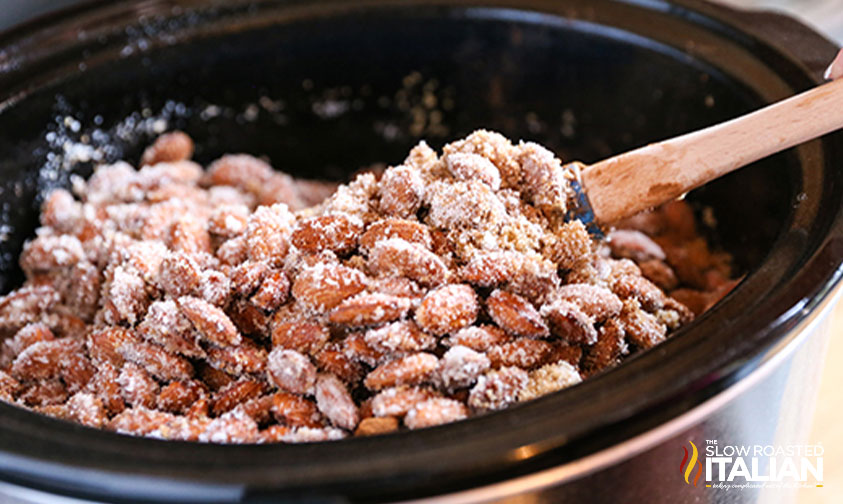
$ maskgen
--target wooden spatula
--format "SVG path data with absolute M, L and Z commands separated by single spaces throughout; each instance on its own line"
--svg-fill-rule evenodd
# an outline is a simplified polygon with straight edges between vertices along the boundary
M 586 166 L 580 164 L 581 184 L 574 185 L 579 205 L 568 215 L 588 223 L 609 224 L 671 200 L 714 179 L 760 159 L 836 130 L 843 128 L 843 79 L 838 79 L 738 118 L 691 133 L 656 143 Z

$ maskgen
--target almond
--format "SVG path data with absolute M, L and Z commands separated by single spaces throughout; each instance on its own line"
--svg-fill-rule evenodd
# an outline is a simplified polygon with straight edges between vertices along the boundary
M 432 246 L 431 234 L 427 227 L 416 221 L 387 218 L 376 222 L 370 225 L 366 231 L 360 238 L 360 247 L 369 252 L 379 241 L 395 238 L 399 238 L 411 243 L 416 243 L 428 249 Z
M 354 327 L 361 327 L 393 321 L 405 316 L 412 306 L 408 298 L 375 293 L 364 293 L 345 300 L 330 313 L 329 319 L 332 323 Z
M 292 289 L 292 293 L 295 299 L 306 307 L 318 312 L 323 312 L 334 308 L 344 300 L 362 291 L 365 287 L 365 275 L 358 270 L 339 265 L 321 263 L 315 266 L 306 269 L 295 279 Z
M 480 309 L 475 292 L 470 286 L 462 284 L 452 284 L 432 290 L 422 301 L 415 314 L 415 321 L 426 331 L 439 336 L 454 332 L 473 323 L 476 319 Z
M 215 306 L 199 298 L 186 296 L 179 298 L 178 303 L 182 311 L 198 332 L 201 338 L 214 345 L 223 346 L 240 344 L 242 338 L 236 327 L 226 314 Z
M 369 390 L 378 390 L 399 385 L 415 385 L 423 383 L 430 378 L 438 366 L 438 359 L 434 355 L 427 353 L 416 353 L 384 364 L 378 367 L 366 376 L 364 383 Z
M 356 249 L 358 237 L 363 230 L 363 225 L 359 218 L 341 214 L 332 214 L 302 220 L 293 232 L 291 238 L 291 243 L 296 247 L 307 252 L 318 252 L 329 250 L 339 254 L 346 254 Z
M 406 277 L 428 287 L 440 285 L 445 282 L 449 274 L 447 266 L 437 255 L 416 243 L 411 243 L 399 238 L 393 238 L 377 242 L 370 252 L 368 266 L 374 271 L 384 275 L 394 275 Z
M 549 329 L 539 313 L 528 301 L 520 296 L 500 290 L 496 290 L 486 300 L 487 309 L 492 320 L 510 334 L 532 337 L 545 337 L 549 335 Z

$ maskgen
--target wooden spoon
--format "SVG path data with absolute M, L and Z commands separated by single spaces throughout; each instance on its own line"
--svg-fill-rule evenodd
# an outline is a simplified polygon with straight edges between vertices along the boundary
M 710 181 L 760 159 L 836 130 L 843 128 L 843 79 L 838 79 L 738 118 L 694 132 L 653 144 L 586 166 L 580 165 L 581 187 L 574 183 L 579 206 L 568 215 L 586 223 L 609 224 L 672 200 Z

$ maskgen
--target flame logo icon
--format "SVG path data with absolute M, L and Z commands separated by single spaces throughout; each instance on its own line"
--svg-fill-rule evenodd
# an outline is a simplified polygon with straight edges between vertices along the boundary
M 691 440 L 689 443 L 692 448 L 692 452 L 689 459 L 688 449 L 683 446 L 684 456 L 680 464 L 680 474 L 684 474 L 684 479 L 687 484 L 692 484 L 696 487 L 702 472 L 702 466 L 698 458 L 698 449 Z M 697 470 L 692 483 L 690 477 L 696 465 Z

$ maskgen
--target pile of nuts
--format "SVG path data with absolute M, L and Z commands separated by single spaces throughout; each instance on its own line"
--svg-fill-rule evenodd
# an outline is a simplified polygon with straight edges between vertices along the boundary
M 572 173 L 548 150 L 531 142 L 515 145 L 497 133 L 478 131 L 445 147 L 442 156 L 421 142 L 400 166 L 360 174 L 347 185 L 295 179 L 248 155 L 225 155 L 204 169 L 190 160 L 194 142 L 180 131 L 162 135 L 144 154 L 139 171 L 124 162 L 100 167 L 89 180 L 75 179 L 72 193 L 61 189 L 50 194 L 42 207 L 41 226 L 19 258 L 27 282 L 0 300 L 0 399 L 48 415 L 122 433 L 169 439 L 237 443 L 318 441 L 441 425 L 526 401 L 572 385 L 658 343 L 713 304 L 732 287 L 729 255 L 713 251 L 699 234 L 691 207 L 679 201 L 624 222 L 603 241 L 594 240 L 578 221 L 564 222 Z

